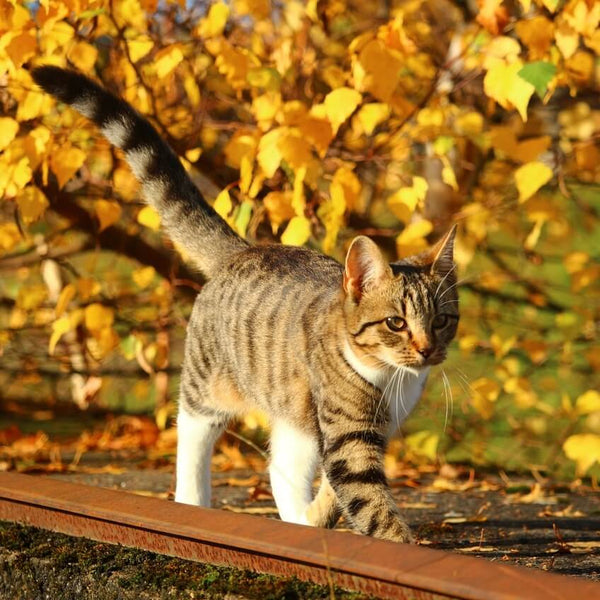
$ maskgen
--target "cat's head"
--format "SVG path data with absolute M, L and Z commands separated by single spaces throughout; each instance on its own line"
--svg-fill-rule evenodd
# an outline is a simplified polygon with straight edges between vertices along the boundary
M 448 345 L 456 333 L 459 318 L 456 269 L 453 259 L 453 250 L 456 227 L 455 227 L 431 249 L 393 264 L 387 262 L 374 242 L 362 235 L 354 239 L 347 253 L 343 283 L 345 296 L 344 311 L 349 340 L 354 353 L 364 364 L 377 368 L 385 364 L 391 367 L 405 366 L 413 369 L 441 363 L 445 359 Z

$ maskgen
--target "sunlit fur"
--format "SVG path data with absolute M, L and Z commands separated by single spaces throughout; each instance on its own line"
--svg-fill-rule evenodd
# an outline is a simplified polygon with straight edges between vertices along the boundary
M 253 247 L 238 236 L 201 196 L 178 159 L 151 125 L 126 103 L 78 73 L 50 66 L 33 69 L 33 79 L 46 91 L 86 114 L 123 152 L 140 183 L 145 200 L 159 212 L 165 229 L 208 279 L 197 298 L 188 324 L 180 390 L 176 501 L 210 506 L 210 462 L 213 444 L 230 420 L 258 407 L 270 417 L 273 427 L 270 473 L 275 500 L 282 517 L 293 522 L 324 526 L 334 525 L 341 513 L 358 532 L 404 543 L 413 539 L 387 484 L 383 468 L 384 451 L 391 431 L 403 421 L 420 397 L 430 366 L 441 362 L 456 331 L 458 312 L 455 270 L 452 253 L 455 229 L 429 251 L 389 266 L 374 242 L 360 235 L 351 242 L 344 265 L 308 249 L 273 245 Z M 312 481 L 317 466 L 321 472 L 321 488 L 312 499 Z M 389 324 L 388 317 L 407 326 L 396 332 Z M 448 321 L 442 328 L 434 326 L 443 314 Z

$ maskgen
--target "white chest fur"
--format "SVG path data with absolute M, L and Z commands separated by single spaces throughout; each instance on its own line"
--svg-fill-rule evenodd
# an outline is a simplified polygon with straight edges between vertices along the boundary
M 344 349 L 344 356 L 348 362 L 358 374 L 373 385 L 380 389 L 384 395 L 383 401 L 387 405 L 390 415 L 391 435 L 411 413 L 421 396 L 431 367 L 426 367 L 422 369 L 402 368 L 398 370 L 391 367 L 387 369 L 379 369 L 363 364 L 347 342 Z

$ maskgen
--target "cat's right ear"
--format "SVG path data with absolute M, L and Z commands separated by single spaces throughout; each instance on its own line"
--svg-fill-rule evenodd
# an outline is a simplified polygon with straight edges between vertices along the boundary
M 366 236 L 358 236 L 352 242 L 347 252 L 343 282 L 344 290 L 357 304 L 365 292 L 375 287 L 386 279 L 393 277 L 391 269 L 375 243 Z

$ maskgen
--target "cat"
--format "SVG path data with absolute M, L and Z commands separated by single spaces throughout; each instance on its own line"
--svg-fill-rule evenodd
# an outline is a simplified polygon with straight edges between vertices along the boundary
M 357 236 L 349 246 L 344 264 L 306 248 L 275 245 L 253 246 L 237 235 L 203 198 L 178 159 L 149 122 L 126 103 L 79 73 L 52 66 L 35 67 L 31 76 L 41 88 L 92 120 L 111 143 L 122 149 L 133 172 L 140 182 L 145 200 L 158 211 L 165 229 L 208 279 L 195 302 L 187 330 L 179 403 L 175 501 L 208 507 L 211 499 L 210 465 L 213 445 L 230 420 L 254 408 L 262 409 L 271 419 L 269 474 L 275 501 L 282 520 L 314 526 L 333 526 L 341 515 L 362 534 L 400 542 L 412 542 L 411 532 L 391 494 L 382 465 L 388 437 L 407 416 L 420 397 L 431 366 L 441 363 L 456 332 L 459 318 L 453 250 L 456 227 L 429 250 L 389 265 L 375 243 L 365 236 Z M 313 476 L 320 465 L 321 484 L 313 500 L 312 493 Z

